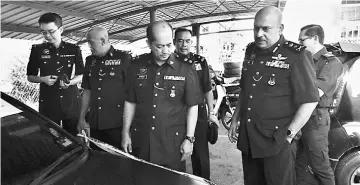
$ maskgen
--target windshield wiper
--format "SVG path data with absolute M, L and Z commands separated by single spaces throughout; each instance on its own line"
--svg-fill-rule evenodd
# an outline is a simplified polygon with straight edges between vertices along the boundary
M 44 178 L 48 176 L 48 174 L 52 172 L 56 167 L 71 156 L 76 153 L 82 149 L 82 147 L 77 147 L 77 148 L 67 153 L 66 153 L 60 157 L 53 163 L 41 172 L 39 176 L 30 183 L 30 185 L 36 185 L 40 183 Z

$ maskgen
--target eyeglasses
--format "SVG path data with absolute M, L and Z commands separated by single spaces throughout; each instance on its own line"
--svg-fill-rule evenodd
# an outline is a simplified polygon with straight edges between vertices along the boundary
M 312 38 L 310 37 L 305 37 L 307 38 L 302 38 L 301 40 L 301 38 L 297 40 L 301 43 L 304 42 L 306 40 Z
M 53 35 L 56 31 L 60 29 L 60 27 L 55 30 L 53 31 L 41 31 L 40 33 L 45 36 L 46 35 L 48 34 Z

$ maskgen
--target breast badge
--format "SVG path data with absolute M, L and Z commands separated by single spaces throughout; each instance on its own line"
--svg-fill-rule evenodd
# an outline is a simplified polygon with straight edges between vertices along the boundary
M 175 95 L 175 86 L 172 86 L 171 93 L 170 92 L 170 97 L 173 97 L 171 98 L 175 97 L 176 93 Z
M 288 57 L 284 57 L 280 54 L 277 55 L 279 56 L 272 56 L 273 61 L 267 61 L 265 65 L 269 67 L 279 68 L 284 69 L 289 69 L 289 64 L 285 63 L 285 61 L 287 58 Z
M 140 70 L 140 74 L 146 74 L 147 72 L 147 68 L 145 67 L 141 67 Z

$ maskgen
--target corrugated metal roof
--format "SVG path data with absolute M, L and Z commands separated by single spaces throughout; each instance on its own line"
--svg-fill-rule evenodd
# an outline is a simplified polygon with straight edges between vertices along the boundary
M 215 0 L 211 1 L 1 1 L 1 37 L 6 38 L 11 38 L 33 40 L 41 39 L 43 37 L 39 34 L 38 19 L 43 13 L 50 12 L 58 13 L 62 16 L 64 29 L 63 39 L 72 43 L 83 43 L 85 38 L 86 33 L 92 26 L 101 26 L 108 29 L 112 44 L 118 43 L 127 44 L 145 37 L 146 27 L 150 22 L 150 10 L 156 10 L 156 19 L 169 21 L 174 27 L 187 26 L 196 23 L 206 22 L 212 20 L 217 20 L 233 18 L 241 16 L 253 16 L 258 9 L 267 6 L 276 6 L 282 9 L 285 5 L 285 0 L 257 0 L 253 1 L 247 0 Z

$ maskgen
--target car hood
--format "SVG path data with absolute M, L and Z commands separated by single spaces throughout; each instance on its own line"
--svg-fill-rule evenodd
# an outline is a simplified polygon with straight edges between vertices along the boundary
M 55 184 L 71 184 L 82 185 L 97 184 L 110 185 L 114 184 L 133 185 L 157 185 L 161 184 L 172 185 L 206 185 L 213 184 L 203 179 L 179 174 L 169 170 L 164 169 L 139 161 L 134 160 L 124 156 L 124 157 L 111 154 L 110 153 L 91 150 L 87 161 L 78 169 L 76 173 L 72 173 Z

